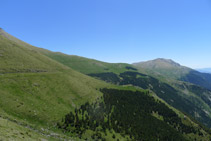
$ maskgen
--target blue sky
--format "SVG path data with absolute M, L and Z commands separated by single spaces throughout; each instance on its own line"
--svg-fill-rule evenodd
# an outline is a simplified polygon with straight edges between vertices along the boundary
M 108 62 L 124 62 L 129 63 L 149 60 L 157 58 L 167 58 L 172 59 L 181 64 L 187 66 L 194 68 L 198 68 L 211 67 L 211 0 L 17 0 L 0 0 L 1 4 L 0 13 L 1 13 L 0 26 L 9 33 L 33 45 L 55 51 L 82 56 Z

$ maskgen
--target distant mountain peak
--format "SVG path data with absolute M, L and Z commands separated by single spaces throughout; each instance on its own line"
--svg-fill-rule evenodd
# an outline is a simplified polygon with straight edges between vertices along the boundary
M 170 67 L 180 67 L 182 66 L 178 63 L 170 59 L 160 58 L 158 58 L 153 60 L 142 62 L 134 63 L 134 65 L 145 65 L 149 67 L 150 67 L 150 66 L 154 68 L 161 67 L 165 67 L 163 68 Z
M 150 61 L 164 61 L 169 62 L 174 60 L 163 58 L 158 58 Z
M 156 61 L 154 62 L 158 61 L 171 64 L 171 65 L 178 66 L 182 66 L 180 64 L 176 62 L 171 59 L 159 58 L 156 59 L 151 61 Z

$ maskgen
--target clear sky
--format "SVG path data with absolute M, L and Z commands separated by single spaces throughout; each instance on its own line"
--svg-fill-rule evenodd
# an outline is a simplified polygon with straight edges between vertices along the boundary
M 183 65 L 195 68 L 211 67 L 211 0 L 0 0 L 0 26 L 9 33 L 33 45 L 55 51 L 82 56 L 108 62 L 123 62 L 130 63 L 149 60 L 157 58 L 167 58 L 172 59 Z

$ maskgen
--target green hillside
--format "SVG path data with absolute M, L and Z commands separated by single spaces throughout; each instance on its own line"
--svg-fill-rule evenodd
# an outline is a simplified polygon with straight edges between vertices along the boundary
M 29 46 L 28 48 L 9 39 L 2 35 L 0 35 L 0 62 L 1 66 L 0 69 L 0 73 L 15 73 L 34 72 L 50 72 L 68 69 L 71 69 L 66 67 L 65 66 L 58 63 L 59 62 L 54 61 L 47 57 L 34 50 Z
M 0 101 L 0 115 L 4 117 L 8 117 L 30 125 L 39 130 L 41 128 L 49 128 L 56 129 L 55 124 L 62 119 L 64 115 L 68 113 L 71 109 L 75 108 L 88 101 L 94 101 L 98 96 L 103 95 L 96 88 L 107 87 L 108 84 L 99 81 L 77 72 L 49 58 L 34 50 L 35 47 L 29 46 L 22 46 L 22 44 L 26 45 L 28 44 L 16 42 L 18 39 L 14 41 L 0 34 L 0 50 L 1 54 L 0 63 L 0 92 L 1 96 Z
M 85 74 L 94 73 L 111 72 L 120 73 L 131 69 L 132 67 L 131 65 L 124 63 L 108 63 L 95 60 L 73 55 L 68 55 L 58 52 L 53 52 L 39 48 L 38 51 L 54 60 L 55 60 L 73 69 Z
M 113 85 L 91 77 L 85 74 L 93 75 L 97 73 L 110 73 L 118 76 L 118 83 L 122 83 L 121 79 L 126 80 L 127 72 L 135 73 L 136 69 L 127 64 L 110 64 L 74 56 L 70 56 L 45 50 L 31 46 L 21 41 L 1 30 L 0 33 L 0 111 L 0 140 L 77 140 L 81 139 L 96 140 L 149 140 L 153 139 L 160 140 L 166 139 L 175 140 L 208 140 L 211 138 L 209 129 L 207 129 L 200 124 L 191 119 L 189 115 L 183 113 L 172 107 L 152 92 L 148 90 L 144 90 L 127 84 L 120 84 L 121 86 Z M 143 75 L 143 77 L 151 78 L 152 77 Z M 114 80 L 111 76 L 110 82 Z

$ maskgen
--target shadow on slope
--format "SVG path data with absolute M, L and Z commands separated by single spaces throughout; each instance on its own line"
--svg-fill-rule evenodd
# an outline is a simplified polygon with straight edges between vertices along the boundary
M 127 72 L 121 73 L 118 75 L 112 72 L 108 73 L 89 74 L 90 76 L 98 78 L 107 82 L 108 82 L 121 85 L 130 85 L 139 87 L 144 89 L 148 89 L 154 92 L 157 96 L 161 98 L 169 104 L 174 107 L 182 111 L 191 115 L 204 124 L 210 127 L 211 126 L 211 122 L 209 114 L 206 113 L 199 103 L 202 103 L 197 98 L 193 97 L 189 97 L 177 90 L 171 86 L 158 80 L 158 79 L 152 77 L 141 73 L 128 71 Z M 201 116 L 196 116 L 199 115 Z
M 142 91 L 144 92 L 136 91 L 123 90 L 111 89 L 102 89 L 103 94 L 103 98 L 92 104 L 87 103 L 83 105 L 79 108 L 74 111 L 67 114 L 62 122 L 57 126 L 67 132 L 71 132 L 77 134 L 82 137 L 86 133 L 88 129 L 94 132 L 91 136 L 93 140 L 105 140 L 107 132 L 113 130 L 117 133 L 120 133 L 122 137 L 126 137 L 129 140 L 186 140 L 184 137 L 190 140 L 192 140 L 198 135 L 202 137 L 204 136 L 200 129 L 192 126 L 184 124 L 180 117 L 171 109 L 163 103 L 159 101 L 148 95 L 150 93 L 147 91 Z M 187 138 L 188 134 L 195 134 Z M 114 136 L 113 135 L 113 139 L 120 140 Z M 185 122 L 187 123 L 188 119 L 187 118 Z
M 188 82 L 201 86 L 210 90 L 211 90 L 211 74 L 205 73 L 201 73 L 197 71 L 193 70 L 192 69 L 189 73 L 184 76 L 180 78 L 180 80 Z

